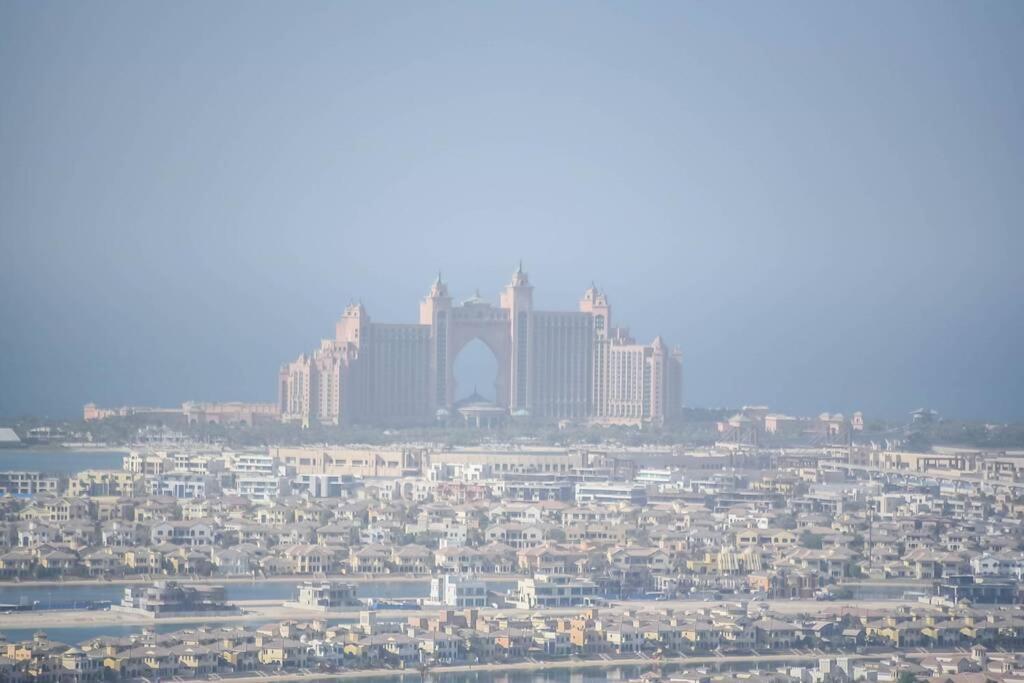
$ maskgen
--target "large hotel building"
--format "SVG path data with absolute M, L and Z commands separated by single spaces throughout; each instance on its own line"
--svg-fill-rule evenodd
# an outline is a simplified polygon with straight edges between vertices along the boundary
M 660 425 L 675 418 L 681 408 L 682 369 L 680 352 L 669 349 L 659 336 L 647 345 L 636 343 L 623 328 L 613 327 L 611 308 L 605 295 L 592 286 L 584 294 L 577 311 L 542 311 L 533 309 L 533 288 L 520 265 L 501 294 L 498 307 L 476 297 L 455 305 L 439 275 L 420 305 L 419 324 L 373 323 L 361 303 L 348 306 L 336 324 L 334 339 L 322 340 L 320 348 L 283 366 L 279 374 L 279 408 L 283 419 L 309 423 L 407 426 L 457 419 L 472 410 L 485 412 L 491 421 L 495 416 L 612 425 Z M 496 400 L 490 405 L 456 403 L 453 367 L 459 352 L 472 340 L 480 339 L 497 358 Z

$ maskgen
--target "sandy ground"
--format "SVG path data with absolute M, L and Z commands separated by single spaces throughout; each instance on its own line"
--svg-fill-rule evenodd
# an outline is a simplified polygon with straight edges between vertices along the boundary
M 901 605 L 919 605 L 915 602 L 907 600 L 822 601 L 816 600 L 761 600 L 755 601 L 747 599 L 748 609 L 754 610 L 761 604 L 774 613 L 785 614 L 864 613 L 864 611 L 890 611 Z M 693 601 L 681 600 L 656 601 L 645 600 L 634 600 L 630 601 L 614 601 L 613 606 L 622 609 L 632 609 L 655 610 L 664 608 L 692 610 L 713 607 L 724 604 L 741 602 L 741 600 Z
M 19 587 L 128 585 L 137 584 L 149 584 L 159 580 L 175 581 L 179 583 L 191 583 L 217 585 L 276 582 L 277 583 L 300 583 L 304 581 L 315 581 L 328 580 L 359 584 L 377 582 L 430 582 L 430 575 L 389 575 L 380 576 L 358 575 L 332 575 L 328 577 L 317 577 L 308 575 L 276 576 L 254 579 L 250 577 L 192 578 L 185 576 L 168 576 L 160 575 L 124 578 L 110 580 L 98 579 L 73 579 L 56 581 L 50 580 L 28 580 L 18 581 L 4 580 L 0 581 L 0 587 L 14 588 Z M 485 577 L 490 581 L 510 581 L 523 577 L 497 575 Z
M 128 612 L 84 610 L 80 611 L 44 610 L 29 612 L 18 612 L 2 615 L 3 628 L 11 629 L 38 628 L 67 628 L 106 625 L 137 625 L 141 627 L 156 624 L 193 624 L 199 622 L 214 624 L 221 623 L 252 622 L 258 624 L 287 619 L 311 620 L 318 616 L 324 616 L 321 612 L 284 607 L 279 601 L 239 601 L 231 603 L 242 608 L 242 612 L 234 615 L 208 616 L 197 615 L 156 619 Z M 358 611 L 328 613 L 327 617 L 335 619 L 349 617 L 358 619 Z
M 352 609 L 324 612 L 286 607 L 278 600 L 250 600 L 232 602 L 244 611 L 238 615 L 215 616 L 189 616 L 155 619 L 136 614 L 113 611 L 75 611 L 45 610 L 30 612 L 16 612 L 0 616 L 4 628 L 19 629 L 84 627 L 102 625 L 125 625 L 182 624 L 201 622 L 214 624 L 244 622 L 256 625 L 285 619 L 310 620 L 317 618 L 358 620 L 359 609 Z M 782 614 L 815 614 L 843 612 L 862 613 L 866 610 L 891 610 L 900 604 L 914 604 L 906 601 L 868 601 L 852 603 L 807 600 L 750 602 L 750 606 L 767 605 L 770 610 Z M 660 609 L 689 610 L 714 607 L 725 603 L 721 601 L 624 601 L 600 609 L 605 612 L 620 613 L 626 610 L 656 610 Z M 551 616 L 566 616 L 580 613 L 582 608 L 567 608 L 527 610 L 486 608 L 479 611 L 484 615 L 505 614 L 512 616 L 528 616 L 536 613 Z M 430 607 L 424 610 L 382 610 L 379 614 L 402 618 L 410 616 L 436 613 L 439 609 Z

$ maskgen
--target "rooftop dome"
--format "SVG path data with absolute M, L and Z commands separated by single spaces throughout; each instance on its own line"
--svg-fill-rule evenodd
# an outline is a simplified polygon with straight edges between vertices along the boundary
M 472 297 L 468 298 L 462 302 L 462 306 L 471 305 L 489 305 L 489 303 L 480 296 L 479 289 L 477 289 Z
M 455 403 L 455 408 L 460 409 L 471 406 L 475 406 L 479 407 L 486 406 L 496 406 L 495 402 L 479 394 L 475 387 L 472 394 L 466 397 L 461 399 Z

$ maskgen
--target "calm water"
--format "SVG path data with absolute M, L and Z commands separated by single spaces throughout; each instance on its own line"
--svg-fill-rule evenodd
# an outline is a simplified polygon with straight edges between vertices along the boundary
M 567 670 L 506 671 L 508 672 L 492 671 L 445 673 L 431 673 L 427 679 L 432 683 L 604 683 L 610 681 L 627 681 L 638 677 L 648 668 L 631 666 L 621 667 Z M 418 680 L 418 674 L 411 676 L 396 676 L 396 679 L 403 678 L 410 680 Z M 364 680 L 369 681 L 374 679 L 358 679 L 350 679 L 356 683 Z M 377 681 L 383 680 L 377 677 Z
M 62 474 L 71 474 L 88 469 L 121 469 L 124 453 L 119 451 L 88 450 L 80 451 L 65 449 L 0 449 L 0 470 L 25 471 L 33 471 Z
M 656 670 L 666 675 L 694 674 L 707 675 L 705 668 L 678 664 L 652 664 L 643 666 L 627 665 L 613 666 L 605 668 L 597 666 L 589 668 L 536 670 L 532 671 L 515 670 L 467 671 L 452 673 L 430 672 L 426 680 L 430 683 L 597 683 L 624 682 L 637 679 L 646 672 Z M 404 674 L 396 672 L 392 678 L 349 678 L 350 683 L 366 683 L 392 680 L 419 681 L 421 676 L 415 670 Z M 723 671 L 759 671 L 758 664 L 736 663 L 715 665 L 711 669 Z M 773 671 L 775 666 L 769 666 L 768 671 Z
M 600 683 L 634 680 L 638 678 L 645 672 L 655 668 L 651 666 L 619 666 L 617 667 L 602 668 L 523 671 L 519 670 L 503 671 L 470 671 L 454 673 L 445 673 L 431 672 L 426 680 L 432 683 Z M 368 677 L 347 679 L 352 683 L 369 683 L 373 681 L 379 683 L 390 680 L 419 681 L 420 677 L 416 670 L 404 674 L 396 672 L 393 678 Z M 660 668 L 665 674 L 684 670 L 682 667 L 667 665 Z

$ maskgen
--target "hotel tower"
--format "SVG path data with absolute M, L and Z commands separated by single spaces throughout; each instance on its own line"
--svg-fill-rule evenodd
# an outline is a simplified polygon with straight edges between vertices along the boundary
M 515 418 L 611 425 L 661 425 L 676 418 L 681 408 L 682 369 L 680 352 L 670 349 L 659 336 L 647 345 L 636 343 L 624 328 L 612 326 L 612 309 L 605 295 L 592 286 L 586 290 L 576 311 L 539 311 L 533 307 L 533 288 L 520 264 L 500 296 L 498 307 L 476 296 L 454 305 L 440 274 L 421 303 L 418 324 L 373 323 L 361 303 L 348 306 L 336 324 L 334 339 L 323 340 L 319 348 L 283 366 L 279 374 L 279 408 L 284 420 L 310 423 L 402 426 L 448 421 L 461 408 L 455 397 L 454 360 L 469 342 L 480 339 L 497 358 L 496 398 L 489 412 Z

